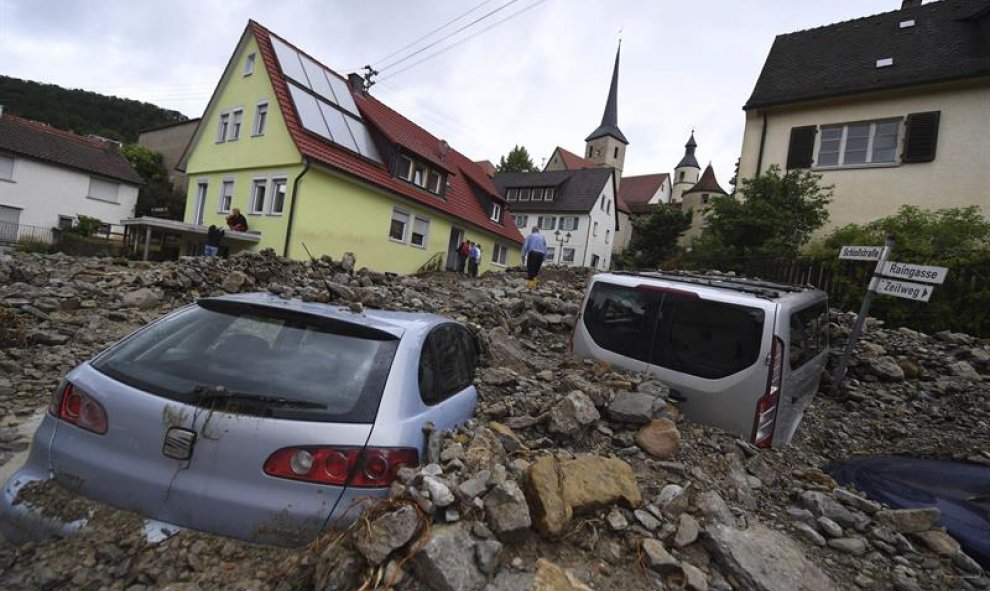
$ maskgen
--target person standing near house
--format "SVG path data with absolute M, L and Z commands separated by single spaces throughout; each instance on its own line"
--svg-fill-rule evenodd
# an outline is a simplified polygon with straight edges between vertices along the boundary
M 226 222 L 229 228 L 232 230 L 244 232 L 248 230 L 248 224 L 246 219 L 240 212 L 239 208 L 234 208 L 231 214 L 226 218 Z
M 465 273 L 466 264 L 470 253 L 470 243 L 465 240 L 460 245 L 457 250 L 457 271 L 459 275 Z
M 481 248 L 479 244 L 475 243 L 468 243 L 470 244 L 468 265 L 469 275 L 474 278 L 478 277 L 479 266 L 481 258 Z
M 536 288 L 536 279 L 546 255 L 547 249 L 546 241 L 544 237 L 540 232 L 539 227 L 533 226 L 530 234 L 525 240 L 522 249 L 522 257 L 527 269 L 527 286 L 531 289 Z
M 204 255 L 208 257 L 217 257 L 224 233 L 224 231 L 213 224 L 208 228 L 206 245 L 204 249 Z

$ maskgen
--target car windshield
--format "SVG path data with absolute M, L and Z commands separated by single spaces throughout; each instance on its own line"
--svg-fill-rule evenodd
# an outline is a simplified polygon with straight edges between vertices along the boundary
M 112 348 L 93 363 L 94 368 L 133 387 L 174 400 L 235 412 L 294 419 L 357 423 L 373 423 L 398 342 L 396 336 L 361 325 L 283 309 L 221 300 L 205 300 L 166 318 Z

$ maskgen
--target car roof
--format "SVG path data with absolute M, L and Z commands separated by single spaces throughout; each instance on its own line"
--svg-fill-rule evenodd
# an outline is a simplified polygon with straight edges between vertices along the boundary
M 629 272 L 617 271 L 609 273 L 599 274 L 593 278 L 606 280 L 612 277 L 639 278 L 678 283 L 688 285 L 757 298 L 781 302 L 796 301 L 806 301 L 809 294 L 816 299 L 826 297 L 824 292 L 812 286 L 797 286 L 754 278 L 721 274 L 680 271 L 646 272 Z
M 296 298 L 284 298 L 275 294 L 263 292 L 233 294 L 209 298 L 218 301 L 231 301 L 285 310 L 289 310 L 378 329 L 400 337 L 406 333 L 417 333 L 426 332 L 440 324 L 454 322 L 450 319 L 436 314 L 421 312 L 406 312 L 366 309 L 359 313 L 350 311 L 349 307 L 316 302 L 306 302 Z

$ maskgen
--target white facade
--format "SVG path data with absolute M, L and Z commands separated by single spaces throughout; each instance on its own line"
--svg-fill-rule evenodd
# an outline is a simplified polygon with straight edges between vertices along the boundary
M 0 178 L 0 221 L 10 230 L 11 223 L 46 228 L 58 227 L 61 218 L 63 225 L 81 215 L 97 218 L 111 225 L 116 232 L 120 229 L 120 220 L 133 217 L 138 194 L 138 187 L 114 179 L 104 178 L 73 169 L 3 152 L 0 156 L 7 165 L 12 156 L 13 162 L 11 173 Z

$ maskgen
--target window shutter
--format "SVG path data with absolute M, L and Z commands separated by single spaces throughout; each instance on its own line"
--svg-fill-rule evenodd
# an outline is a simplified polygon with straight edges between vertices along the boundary
M 811 168 L 815 138 L 817 131 L 817 126 L 803 126 L 801 127 L 792 127 L 790 135 L 790 140 L 787 158 L 786 168 L 789 170 L 794 169 L 804 169 Z
M 935 159 L 940 115 L 940 111 L 927 112 L 908 114 L 906 121 L 906 134 L 904 151 L 902 161 L 906 163 L 913 163 L 930 162 Z

